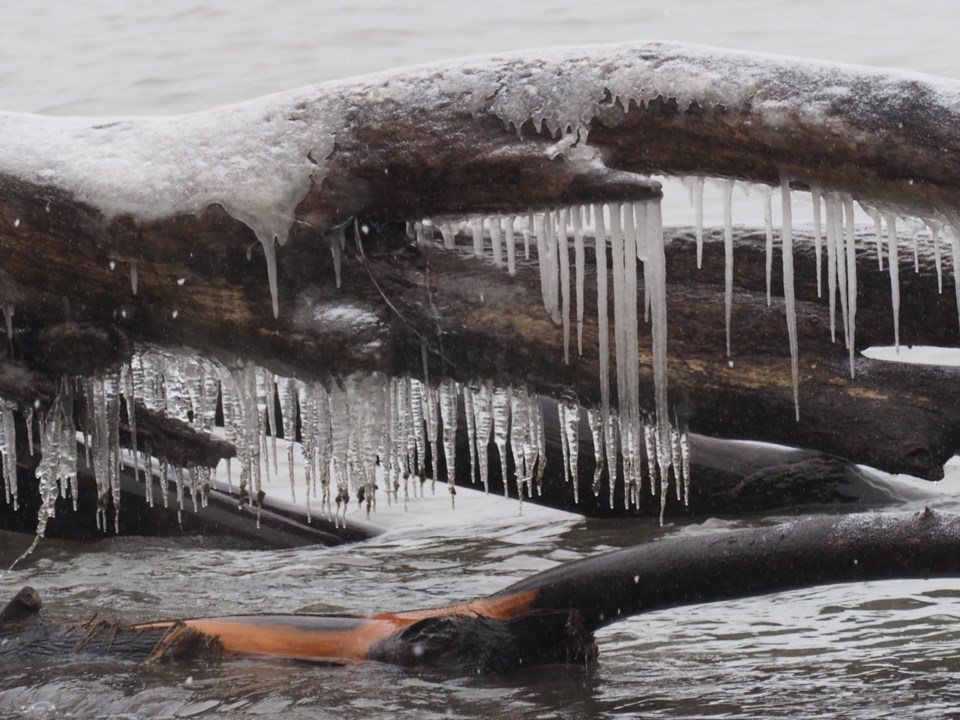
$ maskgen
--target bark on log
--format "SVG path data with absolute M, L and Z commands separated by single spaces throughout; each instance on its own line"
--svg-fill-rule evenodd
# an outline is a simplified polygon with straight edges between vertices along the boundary
M 897 578 L 949 577 L 960 573 L 960 516 L 925 511 L 914 514 L 878 514 L 812 518 L 772 527 L 738 530 L 705 538 L 686 536 L 632 547 L 561 565 L 484 598 L 442 608 L 365 616 L 255 615 L 154 622 L 130 626 L 94 623 L 66 629 L 22 618 L 0 624 L 0 662 L 16 662 L 25 657 L 68 658 L 79 654 L 112 655 L 140 661 L 167 658 L 254 656 L 337 663 L 372 660 L 412 667 L 434 667 L 450 673 L 505 672 L 544 663 L 580 662 L 596 658 L 595 630 L 633 615 L 665 608 L 770 593 L 823 584 Z
M 955 221 L 960 181 L 960 85 L 951 81 L 662 44 L 613 46 L 487 59 L 473 66 L 452 64 L 300 90 L 238 113 L 255 139 L 262 124 L 277 122 L 303 143 L 293 174 L 315 172 L 289 220 L 276 226 L 289 240 L 279 253 L 279 317 L 273 318 L 267 281 L 271 242 L 263 255 L 252 227 L 263 228 L 231 195 L 187 211 L 158 216 L 150 204 L 170 185 L 191 188 L 198 165 L 184 158 L 184 177 L 159 175 L 112 203 L 100 183 L 113 160 L 159 167 L 180 146 L 221 148 L 225 178 L 244 179 L 216 120 L 223 114 L 164 121 L 70 121 L 0 114 L 0 304 L 13 310 L 14 353 L 34 369 L 59 373 L 64 349 L 77 353 L 77 367 L 89 371 L 122 358 L 127 341 L 189 347 L 229 362 L 239 355 L 285 374 L 310 379 L 363 371 L 422 374 L 421 349 L 427 347 L 429 376 L 528 384 L 545 395 L 573 389 L 586 404 L 598 402 L 595 289 L 588 278 L 584 357 L 563 367 L 560 332 L 542 309 L 535 267 L 523 265 L 516 276 L 432 245 L 413 247 L 401 230 L 404 222 L 447 213 L 508 212 L 573 203 L 647 198 L 659 193 L 639 172 L 711 175 L 777 184 L 782 175 L 800 188 L 816 185 L 917 214 Z M 667 247 L 670 316 L 670 397 L 677 416 L 693 430 L 721 436 L 778 441 L 819 449 L 890 471 L 940 478 L 943 462 L 960 448 L 959 411 L 946 401 L 957 387 L 955 370 L 895 367 L 860 359 L 856 381 L 847 378 L 845 353 L 826 340 L 825 304 L 813 300 L 809 254 L 798 250 L 801 422 L 794 423 L 786 335 L 779 311 L 766 312 L 761 296 L 763 265 L 755 233 L 738 242 L 734 330 L 738 337 L 733 368 L 723 356 L 719 243 L 708 244 L 705 271 L 694 276 L 690 235 L 673 236 Z M 929 265 L 919 279 L 904 277 L 903 341 L 957 344 L 957 332 L 949 278 L 943 296 L 936 295 Z M 873 260 L 860 253 L 858 344 L 890 337 L 886 278 L 869 279 Z M 353 218 L 364 218 L 371 232 L 348 247 L 337 289 L 330 247 L 338 228 Z M 258 180 L 286 178 L 265 149 L 247 168 Z M 70 146 L 114 148 L 70 165 Z M 652 372 L 641 372 L 641 397 L 651 398 Z M 23 145 L 39 133 L 50 133 L 49 148 Z M 644 343 L 640 363 L 648 369 L 651 354 Z M 137 291 L 131 291 L 131 265 L 135 265 Z

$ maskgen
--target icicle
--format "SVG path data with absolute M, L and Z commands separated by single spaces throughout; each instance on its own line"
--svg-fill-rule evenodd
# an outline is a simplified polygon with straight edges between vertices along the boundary
M 596 204 L 593 208 L 593 212 L 595 223 L 595 257 L 597 270 L 598 343 L 602 420 L 605 425 L 610 414 L 609 394 L 609 337 L 607 283 L 608 279 L 606 241 L 606 230 L 604 226 L 604 214 L 603 205 Z
M 518 497 L 522 504 L 525 487 L 527 497 L 532 497 L 533 474 L 534 470 L 532 464 L 528 465 L 527 456 L 523 449 L 533 444 L 530 435 L 531 423 L 530 419 L 531 403 L 529 395 L 525 390 L 515 389 L 511 394 L 510 413 L 511 411 L 509 442 L 514 460 L 516 489 Z M 562 436 L 561 445 L 566 441 Z
M 273 458 L 273 470 L 274 474 L 278 474 L 277 445 L 277 437 L 279 433 L 276 412 L 276 389 L 274 376 L 267 371 L 261 371 L 261 377 L 265 393 L 265 403 L 266 417 L 269 428 L 270 440 L 270 448 Z M 269 466 L 269 457 L 266 457 L 267 463 Z
M 899 317 L 900 299 L 898 246 L 896 224 L 896 217 L 895 213 L 887 212 L 885 216 L 888 235 L 888 255 L 891 292 L 891 300 L 893 317 L 895 350 L 899 354 Z M 956 256 L 954 256 L 954 271 L 956 274 Z M 954 248 L 956 241 L 954 237 Z
M 456 383 L 451 380 L 445 380 L 439 387 L 439 400 L 441 420 L 443 426 L 442 437 L 448 486 L 451 497 L 451 506 L 455 505 L 456 487 L 455 481 L 456 451 L 457 408 L 457 400 L 459 392 Z M 436 462 L 434 472 L 436 476 Z
M 815 241 L 816 264 L 817 284 L 817 296 L 822 298 L 822 254 L 821 245 L 822 233 L 821 210 L 821 190 L 816 186 L 811 186 L 811 191 L 813 207 L 813 214 Z
M 18 511 L 18 487 L 16 470 L 17 464 L 16 443 L 14 413 L 16 406 L 12 403 L 0 399 L 0 453 L 4 478 L 6 503 L 11 504 L 14 511 Z
M 876 246 L 876 250 L 878 261 L 878 268 L 881 273 L 883 270 L 883 238 L 881 220 L 881 215 L 875 208 L 870 208 L 866 210 L 874 223 L 874 227 Z
M 767 302 L 767 306 L 770 307 L 772 302 L 772 275 L 773 241 L 772 202 L 772 192 L 765 188 L 764 195 L 764 210 L 765 232 L 766 239 L 765 248 L 765 259 Z
M 579 503 L 579 485 L 578 464 L 579 442 L 579 422 L 580 410 L 578 398 L 571 394 L 559 402 L 559 412 L 561 427 L 561 433 L 563 437 L 563 446 L 567 451 L 565 461 L 565 474 L 568 480 L 573 483 L 575 505 Z
M 144 463 L 144 471 L 145 493 L 149 507 L 154 508 L 153 486 L 154 482 L 153 469 L 153 458 L 149 444 L 145 444 L 144 451 L 142 455 Z M 162 493 L 165 499 L 167 493 Z
M 686 431 L 682 431 L 680 435 L 680 443 L 682 470 L 684 481 L 684 505 L 689 507 L 691 477 L 690 476 L 691 467 L 689 441 L 688 435 Z
M 855 376 L 856 327 L 855 322 L 857 307 L 857 276 L 854 213 L 854 206 L 852 198 L 848 195 L 844 201 L 844 209 L 846 220 L 847 279 L 848 299 L 847 303 L 849 320 L 847 324 L 849 335 L 848 347 L 851 379 Z
M 470 461 L 470 482 L 475 484 L 477 480 L 476 433 L 476 417 L 473 398 L 477 390 L 476 386 L 466 386 L 463 391 L 464 410 L 467 429 L 468 449 Z
M 136 262 L 130 262 L 130 277 L 132 294 L 137 296 L 138 288 L 138 270 Z
M 471 228 L 473 243 L 473 250 L 476 257 L 483 257 L 483 225 L 484 221 L 478 218 L 472 220 L 470 224 Z
M 671 432 L 671 465 L 674 471 L 675 489 L 675 495 L 678 502 L 682 502 L 684 485 L 683 467 L 680 440 L 680 433 L 678 429 L 672 427 Z
M 704 177 L 697 177 L 694 182 L 694 200 L 696 220 L 695 231 L 696 236 L 697 258 L 697 268 L 702 269 L 703 239 L 703 201 L 704 181 Z
M 598 496 L 602 485 L 602 476 L 605 464 L 604 460 L 603 433 L 602 414 L 594 409 L 588 409 L 588 422 L 591 432 L 593 443 L 595 459 L 595 470 L 592 487 L 594 496 Z
M 943 290 L 942 279 L 942 252 L 940 244 L 940 236 L 942 227 L 940 223 L 935 221 L 928 221 L 927 225 L 931 232 L 931 240 L 933 245 L 938 284 L 938 294 L 942 294 Z
M 791 372 L 795 409 L 795 418 L 799 423 L 799 386 L 798 353 L 794 275 L 791 198 L 788 178 L 782 176 L 781 181 L 782 209 L 782 255 L 784 294 L 791 359 Z
M 655 401 L 657 433 L 661 443 L 668 443 L 670 433 L 667 399 L 667 317 L 666 271 L 660 201 L 649 201 L 648 206 L 648 261 L 651 289 L 653 350 Z M 661 466 L 661 474 L 666 470 Z
M 437 409 L 437 399 L 433 389 L 425 382 L 421 387 L 423 402 L 423 411 L 426 428 L 426 437 L 430 452 L 431 462 L 431 490 L 434 491 L 438 473 L 438 459 L 439 455 L 437 441 L 438 435 L 437 431 L 440 418 Z
M 537 462 L 537 477 L 536 481 L 538 496 L 542 491 L 542 484 L 547 465 L 547 452 L 546 435 L 542 403 L 537 395 L 531 395 L 531 408 L 529 412 L 531 420 L 531 432 L 535 446 L 530 459 Z
M 843 203 L 837 195 L 831 195 L 830 200 L 834 205 L 834 222 L 835 228 L 834 233 L 836 245 L 836 262 L 837 280 L 841 309 L 841 315 L 844 331 L 845 347 L 850 348 L 849 310 L 848 306 L 849 300 L 847 278 L 846 243 L 844 228 Z
M 583 352 L 584 293 L 585 267 L 585 252 L 583 234 L 582 219 L 583 207 L 577 206 L 571 209 L 575 251 L 576 310 L 577 327 L 578 356 L 582 358 Z
M 731 347 L 732 296 L 733 292 L 734 264 L 732 214 L 732 195 L 734 187 L 734 180 L 726 180 L 723 185 L 724 239 L 725 267 L 725 316 L 726 338 L 726 353 L 729 358 L 732 354 Z
M 27 408 L 25 419 L 25 424 L 27 432 L 27 444 L 28 452 L 30 457 L 34 457 L 34 440 L 33 435 L 34 413 L 33 406 Z
M 516 273 L 516 257 L 515 234 L 514 228 L 515 220 L 515 216 L 506 216 L 504 223 L 504 237 L 506 245 L 508 270 L 509 275 L 514 276 Z
M 500 219 L 496 217 L 489 220 L 490 233 L 494 264 L 499 267 L 503 265 L 502 234 Z
M 136 417 L 135 398 L 133 384 L 132 370 L 130 366 L 124 366 L 121 376 L 123 398 L 128 418 L 128 423 L 134 459 L 134 477 L 137 477 L 136 455 L 138 446 Z
M 615 339 L 615 349 L 617 376 L 618 406 L 620 419 L 621 433 L 624 423 L 628 422 L 629 403 L 628 356 L 627 348 L 628 342 L 628 301 L 624 286 L 624 241 L 621 226 L 621 204 L 615 203 L 610 206 L 611 251 L 614 307 L 614 320 L 613 327 Z M 636 303 L 635 295 L 631 300 Z M 626 479 L 626 465 L 624 470 Z
M 560 289 L 564 352 L 564 364 L 569 365 L 570 323 L 570 278 L 569 255 L 569 243 L 567 229 L 567 210 L 563 209 L 556 214 L 557 220 L 556 229 L 560 276 Z
M 542 300 L 546 311 L 549 315 L 552 309 L 550 293 L 551 289 L 549 272 L 550 266 L 548 256 L 548 242 L 545 236 L 548 228 L 551 224 L 551 219 L 549 215 L 545 218 L 542 214 L 537 214 L 534 218 L 535 239 L 537 244 L 537 256 L 540 278 Z
M 268 275 L 268 280 L 272 303 L 274 317 L 277 318 L 279 314 L 277 277 L 276 250 L 276 243 L 278 239 L 276 235 L 272 233 L 264 233 L 260 230 L 256 234 L 262 246 L 266 262 Z
M 606 452 L 608 475 L 608 485 L 609 507 L 614 508 L 614 492 L 617 479 L 618 427 L 619 421 L 614 412 L 610 411 L 604 423 L 604 445 Z
M 953 275 L 958 313 L 958 318 L 960 318 L 960 231 L 957 226 L 952 226 L 951 251 Z
M 831 342 L 836 343 L 836 291 L 837 279 L 836 274 L 837 256 L 835 214 L 836 208 L 830 196 L 824 197 L 825 205 L 825 213 L 828 267 L 827 271 Z
M 508 496 L 509 486 L 507 472 L 507 441 L 509 433 L 510 415 L 510 391 L 498 388 L 493 391 L 493 434 L 494 442 L 498 450 L 501 463 L 501 470 L 505 497 Z
M 536 225 L 534 216 L 532 213 L 527 215 L 527 228 L 523 231 L 524 247 L 524 255 L 525 259 L 529 260 L 530 254 L 530 244 L 531 234 L 535 231 Z
M 335 234 L 330 239 L 330 249 L 333 260 L 335 276 L 336 287 L 340 289 L 341 285 L 342 254 L 346 243 L 345 227 L 340 227 Z M 422 227 L 418 224 L 418 228 Z
M 473 405 L 476 416 L 476 440 L 480 478 L 485 492 L 489 492 L 489 444 L 494 420 L 492 410 L 492 390 L 490 384 L 485 384 L 473 392 Z
M 451 250 L 455 248 L 455 242 L 457 230 L 454 226 L 449 223 L 442 223 L 439 228 L 443 239 L 443 244 L 445 249 Z
M 417 473 L 421 483 L 425 480 L 425 463 L 426 453 L 424 405 L 425 401 L 424 395 L 425 389 L 423 384 L 416 380 L 411 379 L 411 422 L 416 449 L 417 461 Z

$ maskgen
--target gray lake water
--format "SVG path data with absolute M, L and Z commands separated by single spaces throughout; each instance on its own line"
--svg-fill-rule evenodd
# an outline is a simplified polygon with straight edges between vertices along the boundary
M 549 667 L 505 677 L 452 678 L 374 665 L 334 668 L 264 662 L 152 667 L 111 663 L 29 667 L 0 676 L 0 717 L 274 717 L 295 718 L 464 717 L 886 717 L 960 717 L 960 583 L 938 580 L 836 586 L 651 614 L 607 628 L 600 634 L 601 658 L 591 667 Z M 960 77 L 954 2 L 894 2 L 698 0 L 607 2 L 397 2 L 124 0 L 0 0 L 0 109 L 55 114 L 167 114 L 199 109 L 322 80 L 447 57 L 535 46 L 636 39 L 678 40 L 893 67 Z M 0 579 L 0 595 L 10 595 L 26 583 L 40 589 L 50 618 L 83 621 L 96 612 L 124 620 L 245 612 L 361 612 L 437 605 L 481 595 L 562 561 L 688 529 L 669 524 L 663 531 L 651 520 L 610 523 L 518 517 L 516 504 L 504 502 L 502 512 L 475 514 L 458 501 L 459 524 L 398 530 L 350 548 L 260 552 L 234 550 L 210 540 L 117 538 L 91 544 L 47 541 L 25 562 Z M 0 566 L 7 567 L 29 542 L 29 538 L 0 533 Z M 937 505 L 955 509 L 956 470 L 940 485 Z M 753 523 L 752 518 L 710 523 L 717 526 Z

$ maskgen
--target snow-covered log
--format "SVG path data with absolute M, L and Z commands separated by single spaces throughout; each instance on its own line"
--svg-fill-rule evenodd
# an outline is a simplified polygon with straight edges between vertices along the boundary
M 936 290 L 944 253 L 956 259 L 960 178 L 960 83 L 923 76 L 655 42 L 539 51 L 452 62 L 304 88 L 235 106 L 171 118 L 84 119 L 0 114 L 0 294 L 13 356 L 42 373 L 92 372 L 127 361 L 126 343 L 188 348 L 233 370 L 253 361 L 280 377 L 327 381 L 357 373 L 515 386 L 601 408 L 606 426 L 619 406 L 622 448 L 631 447 L 623 473 L 639 472 L 640 458 L 670 466 L 671 423 L 714 434 L 790 442 L 890 470 L 934 478 L 960 443 L 957 411 L 942 400 L 955 388 L 955 373 L 921 368 L 892 368 L 854 357 L 865 342 L 884 338 L 956 344 L 957 324 L 949 275 Z M 782 189 L 787 220 L 791 187 L 825 199 L 831 289 L 837 280 L 850 353 L 829 341 L 833 299 L 816 301 L 816 268 L 795 217 L 782 231 L 784 303 L 769 312 L 761 300 L 765 263 L 759 234 L 707 243 L 704 272 L 696 274 L 693 242 L 671 233 L 660 251 L 660 185 L 647 177 L 652 173 L 756 182 Z M 897 253 L 897 216 L 920 218 L 933 228 L 921 277 L 879 275 L 852 223 L 854 199 L 888 224 L 885 256 Z M 653 415 L 652 455 L 640 451 L 643 421 Z M 574 305 L 580 319 L 578 352 L 571 352 Z M 648 296 L 653 342 L 642 322 Z M 454 250 L 461 247 L 492 258 L 493 264 Z M 530 263 L 521 254 L 527 241 L 535 244 Z M 591 252 L 598 233 L 605 252 Z

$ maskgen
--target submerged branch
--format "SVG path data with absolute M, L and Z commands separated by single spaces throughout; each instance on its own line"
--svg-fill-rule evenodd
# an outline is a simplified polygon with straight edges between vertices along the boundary
M 0 623 L 0 662 L 106 654 L 141 661 L 254 656 L 337 663 L 373 660 L 414 667 L 434 667 L 450 673 L 505 672 L 544 663 L 576 662 L 596 658 L 595 630 L 625 618 L 659 609 L 776 592 L 815 585 L 897 578 L 921 578 L 960 575 L 960 517 L 927 511 L 915 514 L 880 514 L 811 518 L 776 526 L 666 539 L 561 565 L 481 599 L 442 608 L 367 616 L 253 615 L 156 622 L 130 626 L 96 623 L 65 627 L 38 621 L 37 602 L 17 605 L 11 620 Z

